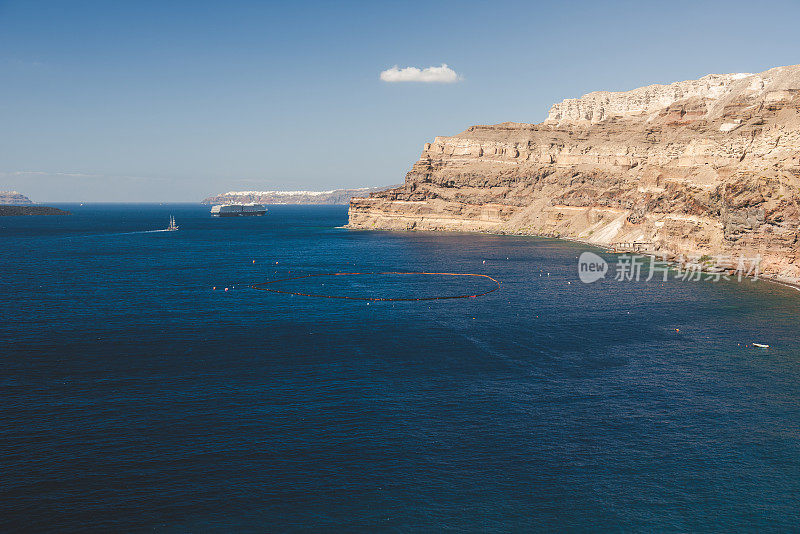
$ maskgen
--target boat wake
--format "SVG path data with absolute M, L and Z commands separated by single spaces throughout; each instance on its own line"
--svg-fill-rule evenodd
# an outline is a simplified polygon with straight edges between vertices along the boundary
M 159 229 L 157 230 L 153 230 L 137 231 L 117 233 L 107 234 L 101 234 L 103 235 L 107 235 L 111 236 L 116 235 L 121 235 L 142 234 L 155 233 L 168 232 L 172 230 L 166 229 Z
M 89 234 L 74 236 L 68 236 L 63 239 L 89 238 L 110 237 L 128 235 L 158 233 L 168 232 L 173 231 L 168 229 L 159 229 L 157 230 L 151 230 L 135 231 L 127 232 L 107 233 Z
M 169 226 L 165 229 L 149 230 L 136 231 L 128 232 L 124 232 L 101 234 L 93 234 L 81 236 L 72 236 L 75 237 L 107 237 L 124 235 L 143 234 L 169 232 L 177 231 L 179 227 L 176 223 L 174 216 L 170 216 Z M 67 239 L 71 239 L 71 237 Z

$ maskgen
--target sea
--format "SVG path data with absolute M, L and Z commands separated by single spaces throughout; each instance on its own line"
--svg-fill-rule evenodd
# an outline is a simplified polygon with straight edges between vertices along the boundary
M 271 206 L 265 217 L 211 218 L 207 206 L 187 204 L 69 204 L 70 216 L 0 217 L 0 532 L 350 532 L 791 531 L 800 523 L 800 291 L 761 280 L 617 279 L 612 273 L 592 283 L 580 282 L 577 259 L 588 250 L 612 264 L 619 257 L 578 243 L 543 238 L 478 234 L 346 230 L 346 206 Z M 164 232 L 172 214 L 181 229 Z M 332 297 L 433 300 L 357 300 Z

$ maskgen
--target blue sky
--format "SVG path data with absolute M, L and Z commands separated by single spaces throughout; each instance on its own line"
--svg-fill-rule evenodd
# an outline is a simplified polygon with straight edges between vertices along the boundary
M 0 189 L 17 189 L 37 201 L 196 201 L 213 192 L 247 189 L 326 189 L 400 183 L 426 143 L 438 135 L 454 135 L 473 124 L 543 121 L 552 102 L 596 90 L 625 90 L 652 83 L 666 83 L 721 72 L 758 72 L 776 66 L 800 63 L 800 2 L 771 1 L 766 12 L 755 2 L 335 2 L 71 1 L 0 1 Z M 380 72 L 393 66 L 423 68 L 447 64 L 462 78 L 456 83 L 389 83 L 379 80 Z

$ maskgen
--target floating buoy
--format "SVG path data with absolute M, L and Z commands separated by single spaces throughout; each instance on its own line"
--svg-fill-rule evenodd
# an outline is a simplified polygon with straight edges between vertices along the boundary
M 252 263 L 255 264 L 255 260 L 252 260 Z
M 215 286 L 211 288 L 213 289 L 211 290 L 216 290 L 216 286 Z
M 675 329 L 676 333 L 679 332 L 679 329 L 677 328 Z
M 484 259 L 482 263 L 485 264 L 486 262 Z
M 227 286 L 224 290 L 225 291 L 227 292 L 228 290 Z

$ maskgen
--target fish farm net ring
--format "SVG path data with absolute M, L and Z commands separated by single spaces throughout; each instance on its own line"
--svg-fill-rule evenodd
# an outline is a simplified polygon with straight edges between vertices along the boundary
M 336 272 L 330 273 L 312 274 L 281 279 L 250 285 L 253 289 L 257 290 L 290 295 L 319 298 L 368 301 L 425 301 L 472 298 L 484 296 L 500 289 L 500 283 L 489 275 L 470 273 L 415 272 Z M 416 297 L 387 297 L 321 294 L 287 290 L 268 286 L 285 282 L 321 277 L 366 276 L 381 276 L 383 275 L 413 275 L 459 277 L 469 277 L 487 279 L 493 283 L 493 287 L 485 291 L 478 293 Z

